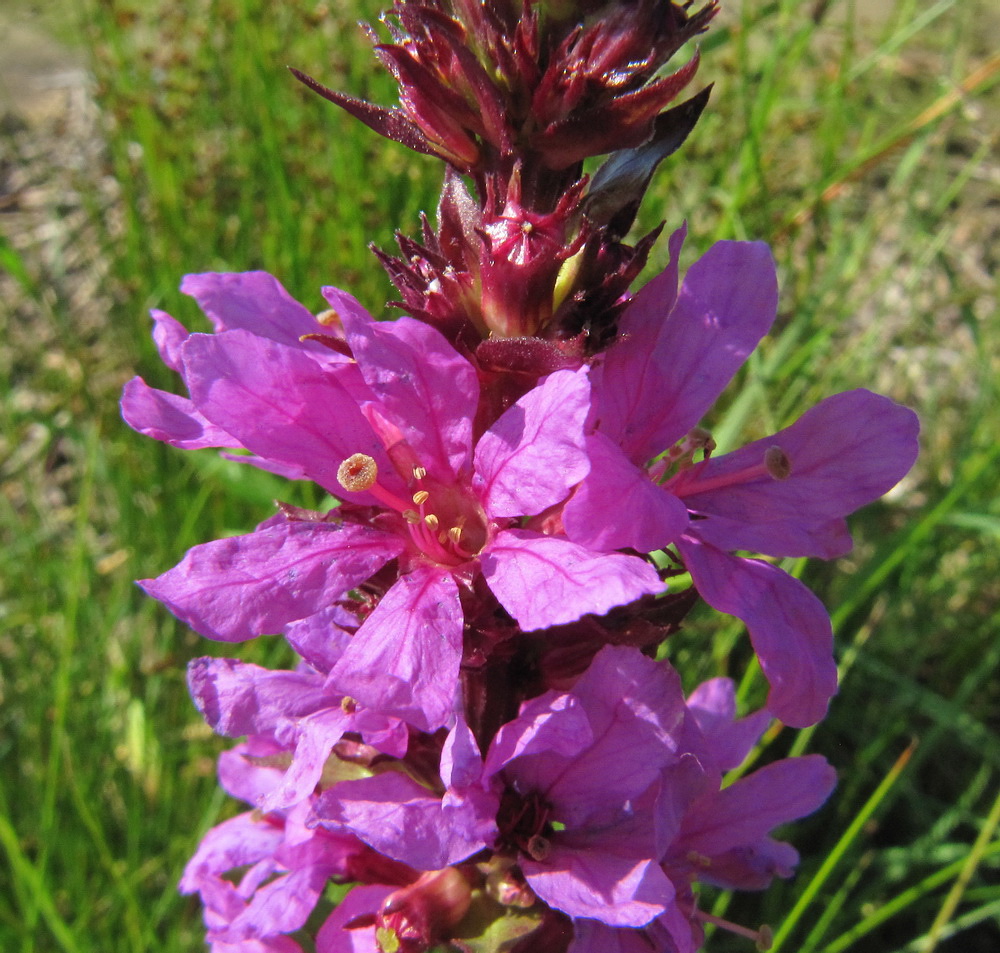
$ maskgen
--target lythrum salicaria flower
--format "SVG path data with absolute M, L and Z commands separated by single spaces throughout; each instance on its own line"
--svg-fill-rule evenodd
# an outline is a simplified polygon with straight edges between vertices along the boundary
M 908 472 L 917 454 L 918 420 L 912 411 L 864 389 L 829 397 L 784 430 L 731 453 L 713 457 L 711 436 L 696 425 L 772 324 L 777 309 L 777 282 L 771 254 L 763 243 L 718 242 L 691 268 L 678 291 L 678 258 L 684 230 L 671 237 L 671 265 L 636 294 L 622 315 L 619 338 L 592 370 L 593 396 L 588 446 L 591 468 L 562 513 L 568 536 L 592 548 L 654 550 L 674 544 L 705 602 L 744 621 L 770 686 L 769 710 L 788 725 L 801 727 L 820 721 L 837 686 L 830 623 L 822 603 L 801 583 L 769 562 L 733 555 L 733 551 L 751 550 L 775 557 L 802 556 L 837 557 L 852 545 L 844 517 L 888 491 Z
M 776 762 L 722 789 L 722 774 L 740 764 L 771 719 L 765 712 L 736 720 L 733 683 L 721 678 L 701 686 L 686 703 L 675 671 L 627 647 L 605 647 L 570 692 L 550 692 L 525 702 L 517 718 L 500 729 L 483 759 L 463 722 L 458 721 L 441 754 L 442 795 L 398 772 L 334 784 L 319 797 L 314 810 L 321 824 L 334 832 L 353 833 L 376 850 L 419 870 L 475 859 L 482 870 L 503 876 L 516 869 L 528 895 L 515 897 L 522 907 L 536 900 L 572 919 L 576 935 L 572 950 L 598 952 L 605 940 L 646 942 L 650 949 L 668 951 L 674 948 L 655 939 L 664 930 L 678 949 L 693 950 L 700 922 L 690 885 L 696 880 L 753 889 L 792 871 L 798 858 L 793 850 L 769 837 L 774 826 L 812 812 L 825 800 L 834 783 L 833 771 L 819 755 Z
M 473 432 L 480 392 L 475 370 L 435 329 L 411 319 L 379 324 L 343 291 L 324 290 L 333 310 L 315 320 L 268 275 L 191 276 L 184 283 L 216 323 L 216 334 L 187 334 L 172 318 L 154 314 L 163 357 L 185 379 L 190 399 L 155 391 L 137 379 L 125 388 L 123 415 L 138 430 L 183 447 L 213 445 L 250 451 L 248 462 L 291 476 L 313 479 L 345 504 L 324 515 L 285 509 L 251 533 L 195 546 L 174 569 L 141 585 L 197 631 L 211 638 L 235 642 L 274 632 L 327 610 L 396 559 L 399 571 L 355 634 L 329 677 L 337 689 L 373 709 L 430 731 L 447 723 L 455 708 L 463 634 L 463 594 L 468 598 L 478 577 L 524 632 L 561 624 L 664 590 L 654 566 L 635 556 L 590 550 L 574 542 L 522 526 L 522 521 L 559 504 L 589 471 L 584 425 L 590 408 L 587 368 L 554 372 L 510 407 L 477 438 Z
M 596 919 L 577 920 L 568 953 L 694 953 L 703 945 L 703 924 L 709 921 L 752 939 L 763 940 L 767 931 L 754 931 L 704 914 L 698 909 L 693 889 L 699 882 L 736 890 L 762 890 L 776 877 L 791 877 L 799 856 L 790 845 L 772 838 L 772 829 L 815 812 L 825 801 L 835 785 L 835 772 L 822 756 L 812 755 L 778 760 L 722 788 L 722 774 L 740 766 L 771 719 L 764 710 L 736 719 L 735 691 L 731 680 L 718 677 L 700 685 L 687 699 L 687 737 L 680 743 L 697 753 L 699 772 L 688 772 L 686 787 L 674 798 L 673 835 L 660 865 L 674 887 L 674 902 L 656 918 L 638 929 L 616 927 Z
M 302 946 L 287 935 L 300 929 L 312 914 L 329 882 L 357 882 L 379 885 L 387 893 L 418 880 L 419 873 L 378 854 L 356 838 L 308 826 L 312 800 L 310 796 L 288 811 L 251 811 L 236 816 L 209 830 L 185 869 L 180 885 L 182 893 L 199 893 L 203 903 L 208 942 L 213 953 L 302 953 Z M 284 754 L 280 746 L 261 738 L 252 738 L 220 758 L 219 777 L 222 787 L 233 796 L 256 805 L 263 793 L 273 788 L 280 773 L 271 763 Z

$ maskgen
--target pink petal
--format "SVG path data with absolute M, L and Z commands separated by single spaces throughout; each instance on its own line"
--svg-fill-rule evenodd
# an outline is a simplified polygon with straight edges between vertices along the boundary
M 587 438 L 587 451 L 591 461 L 591 470 L 562 510 L 563 522 L 567 536 L 574 541 L 589 548 L 604 551 L 632 548 L 645 553 L 664 548 L 685 530 L 688 524 L 688 509 L 673 495 L 651 481 L 644 470 L 632 464 L 618 447 L 602 433 L 598 432 Z
M 372 316 L 354 296 L 342 290 L 332 286 L 324 286 L 321 291 L 329 306 L 335 313 L 342 328 L 346 320 L 356 323 L 366 323 L 375 320 Z
M 472 436 L 472 423 L 478 401 L 479 385 L 475 370 L 434 328 L 413 319 L 404 317 L 391 322 L 376 322 L 346 311 L 342 316 L 348 340 L 366 382 L 378 400 L 379 407 L 400 430 L 430 474 L 440 480 L 448 482 L 469 464 Z
M 836 784 L 836 772 L 821 755 L 808 755 L 774 762 L 743 777 L 711 798 L 701 802 L 692 809 L 685 823 L 684 849 L 692 850 L 709 857 L 739 847 L 751 845 L 767 836 L 774 828 L 812 813 L 824 803 Z
M 370 916 L 373 920 L 385 899 L 398 888 L 379 884 L 353 887 L 340 902 L 318 932 L 316 939 L 316 953 L 381 953 L 376 940 L 374 923 L 352 929 L 347 928 L 349 924 L 360 917 Z
M 550 906 L 573 917 L 596 919 L 611 926 L 638 927 L 645 925 L 662 913 L 674 898 L 674 887 L 656 862 L 647 860 L 639 861 L 610 854 L 566 849 L 554 844 L 544 864 L 522 856 L 520 864 L 527 881 L 537 895 Z
M 304 715 L 330 705 L 330 696 L 324 690 L 322 677 L 298 672 L 268 669 L 249 663 L 223 658 L 202 657 L 192 660 L 188 666 L 188 686 L 196 706 L 211 727 L 219 734 L 235 737 L 246 735 L 272 733 L 281 720 Z
M 339 783 L 322 795 L 316 806 L 316 814 L 322 821 L 334 824 L 353 833 L 378 852 L 420 870 L 436 870 L 460 861 L 491 844 L 497 832 L 492 824 L 484 828 L 474 811 L 460 805 L 452 810 L 425 787 L 399 772 L 384 772 L 376 776 Z M 495 797 L 490 805 L 495 813 L 497 802 Z
M 749 846 L 740 847 L 712 856 L 710 867 L 699 872 L 698 879 L 702 882 L 729 889 L 742 890 L 762 890 L 769 886 L 775 877 L 789 878 L 793 875 L 799 860 L 799 854 L 790 844 L 778 841 L 770 837 L 762 837 Z
M 294 931 L 303 926 L 316 905 L 328 880 L 328 870 L 319 864 L 295 870 L 270 882 L 257 890 L 246 910 L 235 918 L 228 933 L 231 937 L 264 938 Z
M 330 353 L 323 346 L 314 342 L 301 342 L 299 337 L 312 333 L 321 333 L 323 328 L 306 308 L 292 298 L 276 278 L 263 271 L 238 273 L 207 273 L 186 275 L 182 282 L 180 290 L 194 298 L 218 332 L 239 329 L 247 330 L 259 336 L 298 348 L 314 349 L 319 353 Z
M 686 712 L 679 676 L 668 664 L 654 661 L 632 647 L 606 646 L 597 655 L 571 692 L 585 708 L 594 741 L 564 769 L 550 777 L 547 784 L 540 786 L 568 829 L 583 829 L 609 806 L 622 813 L 623 805 L 640 797 L 655 782 L 664 768 L 677 761 L 677 737 Z
M 150 313 L 154 323 L 152 336 L 159 354 L 165 365 L 176 372 L 181 373 L 182 369 L 181 347 L 190 334 L 183 325 L 166 312 L 154 308 Z
M 457 585 L 449 572 L 427 567 L 417 569 L 399 579 L 389 590 L 356 634 L 331 673 L 330 684 L 370 708 L 402 719 L 423 731 L 433 731 L 446 724 L 454 713 L 462 646 L 463 616 Z
M 669 953 L 694 953 L 700 945 L 693 937 L 690 922 L 677 908 L 676 904 L 671 904 L 665 913 L 642 929 L 615 928 L 591 919 L 578 919 L 573 922 L 574 937 L 566 953 Z
M 319 711 L 300 720 L 296 726 L 297 739 L 291 765 L 278 785 L 261 800 L 259 805 L 262 810 L 269 811 L 290 807 L 310 796 L 319 782 L 325 766 L 334 746 L 351 727 L 351 717 L 339 707 Z
M 338 605 L 331 605 L 314 614 L 293 622 L 285 628 L 285 636 L 292 648 L 316 670 L 325 674 L 329 673 L 350 643 L 351 635 L 342 626 L 349 626 L 352 630 L 358 628 L 359 622 L 350 612 Z
M 259 817 L 255 812 L 247 812 L 224 822 L 209 830 L 203 838 L 195 854 L 187 864 L 179 886 L 182 893 L 191 893 L 199 890 L 205 876 L 224 873 L 234 868 L 250 865 L 274 853 L 281 844 L 283 837 L 283 828 Z
M 585 367 L 575 371 L 557 371 L 510 407 L 478 442 L 475 452 L 476 483 L 482 487 L 485 509 L 492 517 L 512 517 L 537 514 L 564 499 L 575 484 L 585 477 L 589 469 L 583 430 L 589 410 L 590 388 Z
M 840 518 L 826 521 L 807 522 L 807 513 L 797 518 L 764 522 L 746 522 L 741 520 L 721 518 L 711 515 L 698 521 L 698 535 L 707 542 L 726 551 L 741 550 L 783 557 L 813 556 L 825 559 L 835 559 L 850 551 L 853 543 L 846 521 Z M 761 512 L 746 510 L 750 520 L 763 516 L 767 506 L 762 500 Z M 702 498 L 691 497 L 692 505 L 701 505 Z
M 753 550 L 776 555 L 788 554 L 843 553 L 844 533 L 840 519 L 889 491 L 908 471 L 916 458 L 919 423 L 913 411 L 861 388 L 827 398 L 786 429 L 685 472 L 670 482 L 670 489 L 682 497 L 689 508 L 701 514 L 758 527 L 753 540 L 735 530 L 727 549 L 744 548 L 744 542 L 754 542 Z M 746 471 L 760 471 L 766 450 L 778 446 L 791 466 L 788 478 L 776 480 L 765 471 L 751 479 L 739 479 Z M 804 540 L 791 537 L 783 522 L 797 527 Z M 766 540 L 773 524 L 773 539 Z
M 224 430 L 208 421 L 195 407 L 191 400 L 174 394 L 150 387 L 139 376 L 129 381 L 124 387 L 121 402 L 122 417 L 128 425 L 138 432 L 181 449 L 200 449 L 210 447 L 240 448 L 240 442 Z
M 336 479 L 339 466 L 347 457 L 359 452 L 373 457 L 379 465 L 380 478 L 395 478 L 383 448 L 352 397 L 338 381 L 341 373 L 350 373 L 350 367 L 325 366 L 301 350 L 263 339 L 245 331 L 231 331 L 213 335 L 192 335 L 184 347 L 185 375 L 195 405 L 210 421 L 234 434 L 246 449 L 266 459 L 301 466 L 305 473 L 337 497 L 370 503 L 370 495 L 347 493 Z
M 221 452 L 220 457 L 244 465 L 250 466 L 282 477 L 286 479 L 299 481 L 310 479 L 304 468 L 297 464 L 287 464 L 263 458 L 253 454 L 240 454 Z
M 582 754 L 593 741 L 593 733 L 583 705 L 574 695 L 549 692 L 524 702 L 517 718 L 501 727 L 491 744 L 485 763 L 484 775 L 490 778 L 516 759 L 521 759 L 516 774 L 526 789 L 542 791 L 550 783 L 553 763 L 565 764 Z
M 253 736 L 228 751 L 222 752 L 219 757 L 217 771 L 220 786 L 227 793 L 254 806 L 280 782 L 283 770 L 281 766 L 288 754 L 287 750 L 272 740 L 258 736 Z
M 771 721 L 771 714 L 765 710 L 761 710 L 741 719 L 736 718 L 735 687 L 729 678 L 715 678 L 707 681 L 698 686 L 688 699 L 687 704 L 710 748 L 714 760 L 722 772 L 732 770 L 742 763 Z
M 224 641 L 242 641 L 262 634 L 279 632 L 286 624 L 310 615 L 337 600 L 401 552 L 403 543 L 396 537 L 356 524 L 290 522 L 243 536 L 231 537 L 193 547 L 177 566 L 155 579 L 140 580 L 141 587 L 202 635 Z
M 216 935 L 209 933 L 208 940 L 210 947 L 210 953 L 302 953 L 302 947 L 288 936 L 274 936 L 261 939 L 245 939 L 237 940 L 232 943 L 217 939 Z
M 449 733 L 442 748 L 440 764 L 440 778 L 447 788 L 463 789 L 480 783 L 483 771 L 483 761 L 478 744 L 460 711 L 455 724 Z
M 679 256 L 687 231 L 686 223 L 671 235 L 669 242 L 670 261 L 666 268 L 632 296 L 620 319 L 618 339 L 596 364 L 592 377 L 594 385 L 594 412 L 591 419 L 616 443 L 624 439 L 631 423 L 649 414 L 652 409 L 648 404 L 649 388 L 644 382 L 648 379 L 652 382 L 659 379 L 660 371 L 657 365 L 657 343 L 676 300 L 678 288 Z
M 491 589 L 503 606 L 517 621 L 525 632 L 571 622 L 588 613 L 603 614 L 613 607 L 631 602 L 643 595 L 661 593 L 665 588 L 653 567 L 640 558 L 618 554 L 598 554 L 566 540 L 519 530 L 507 530 L 499 533 L 481 559 L 483 573 Z
M 687 533 L 679 541 L 679 549 L 699 593 L 714 609 L 741 618 L 747 626 L 754 649 L 771 687 L 767 707 L 778 718 L 792 727 L 806 727 L 821 720 L 837 687 L 837 672 L 833 657 L 833 635 L 828 615 L 820 600 L 803 584 L 776 567 L 761 561 L 732 556 L 700 540 L 692 533 Z
M 628 354 L 615 356 L 613 346 L 614 374 L 606 367 L 602 393 L 601 429 L 619 441 L 630 460 L 641 465 L 676 442 L 697 424 L 774 321 L 777 307 L 777 284 L 773 260 L 766 244 L 757 242 L 717 242 L 689 270 L 668 318 L 665 310 L 658 310 L 655 291 L 645 299 L 639 291 L 634 307 L 641 307 L 644 321 L 659 321 L 661 329 L 651 350 L 630 344 Z

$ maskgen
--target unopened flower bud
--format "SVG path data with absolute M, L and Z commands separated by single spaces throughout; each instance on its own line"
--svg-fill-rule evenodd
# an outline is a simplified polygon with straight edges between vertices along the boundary
M 467 912 L 471 901 L 471 888 L 465 876 L 455 868 L 450 867 L 425 873 L 417 881 L 392 893 L 385 899 L 376 919 L 376 939 L 382 953 L 425 953 L 437 944 L 445 941 Z
M 486 893 L 493 899 L 506 907 L 531 908 L 536 902 L 536 896 L 527 883 L 519 867 L 511 860 L 496 854 L 491 860 L 485 883 Z

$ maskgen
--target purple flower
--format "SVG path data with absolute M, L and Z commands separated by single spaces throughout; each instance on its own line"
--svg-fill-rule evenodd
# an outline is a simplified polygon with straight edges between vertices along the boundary
M 760 768 L 721 788 L 722 774 L 740 766 L 771 720 L 763 710 L 737 720 L 734 685 L 730 679 L 716 678 L 700 685 L 686 701 L 703 740 L 700 748 L 708 782 L 686 807 L 682 821 L 663 863 L 675 883 L 696 880 L 732 889 L 753 890 L 765 888 L 775 876 L 790 877 L 799 858 L 793 847 L 770 838 L 771 829 L 813 813 L 824 803 L 835 785 L 836 773 L 821 755 L 812 755 L 783 759 Z
M 216 826 L 207 833 L 185 869 L 179 888 L 184 893 L 199 893 L 203 903 L 208 942 L 213 953 L 301 953 L 300 945 L 287 935 L 301 929 L 318 902 L 329 880 L 388 883 L 398 886 L 412 882 L 418 876 L 408 868 L 377 855 L 354 837 L 305 826 L 312 804 L 306 799 L 290 812 L 246 812 Z M 281 755 L 280 746 L 255 738 L 220 757 L 220 782 L 228 792 L 252 803 L 265 791 L 273 787 L 280 773 L 268 763 Z M 236 880 L 227 875 L 238 869 L 242 872 Z
M 768 562 L 731 555 L 732 550 L 752 550 L 776 557 L 813 555 L 831 559 L 848 551 L 851 544 L 844 517 L 889 490 L 908 470 L 916 457 L 918 422 L 913 412 L 869 391 L 855 390 L 826 399 L 788 428 L 730 454 L 708 458 L 715 443 L 695 426 L 774 321 L 778 289 L 770 251 L 761 243 L 718 242 L 691 268 L 678 292 L 678 256 L 685 232 L 679 229 L 670 240 L 672 261 L 666 270 L 637 293 L 623 315 L 619 340 L 593 372 L 592 433 L 588 441 L 591 470 L 563 511 L 567 536 L 590 548 L 652 550 L 675 544 L 701 596 L 715 608 L 743 619 L 771 688 L 767 707 L 790 726 L 807 726 L 821 719 L 837 686 L 830 623 L 823 605 L 805 586 Z M 693 462 L 699 450 L 707 459 Z
M 441 757 L 443 797 L 397 773 L 337 784 L 321 796 L 315 810 L 322 823 L 354 834 L 379 851 L 419 869 L 434 869 L 491 847 L 495 858 L 515 860 L 533 893 L 551 907 L 573 917 L 593 918 L 617 926 L 642 926 L 664 912 L 674 897 L 674 886 L 659 864 L 676 829 L 676 799 L 686 795 L 701 770 L 695 757 L 680 748 L 687 713 L 677 673 L 629 648 L 605 647 L 570 693 L 549 692 L 525 703 L 518 718 L 502 727 L 483 762 L 464 722 L 454 726 Z
M 448 723 L 455 708 L 463 628 L 462 600 L 480 574 L 497 600 L 524 632 L 562 624 L 664 589 L 653 566 L 633 556 L 595 552 L 568 540 L 521 527 L 520 521 L 558 505 L 589 470 L 584 433 L 590 390 L 586 369 L 556 371 L 507 409 L 476 442 L 472 434 L 480 391 L 475 369 L 433 329 L 409 318 L 378 324 L 348 294 L 324 289 L 334 311 L 312 322 L 269 275 L 253 274 L 188 277 L 184 283 L 215 321 L 217 333 L 189 335 L 167 316 L 156 316 L 161 352 L 189 387 L 190 400 L 163 394 L 136 380 L 126 387 L 122 414 L 138 430 L 182 446 L 220 445 L 250 451 L 257 466 L 314 480 L 349 504 L 324 516 L 284 512 L 263 523 L 256 532 L 195 546 L 173 570 L 140 584 L 201 634 L 226 641 L 242 641 L 321 614 L 395 559 L 400 573 L 352 638 L 331 672 L 331 685 L 365 705 L 429 731 Z
M 814 812 L 825 802 L 835 783 L 835 772 L 819 754 L 780 760 L 759 769 L 722 788 L 722 774 L 740 765 L 771 720 L 764 710 L 737 720 L 733 682 L 720 677 L 700 685 L 686 701 L 692 718 L 684 723 L 689 734 L 681 744 L 697 752 L 702 772 L 688 774 L 680 811 L 673 838 L 662 859 L 662 868 L 674 886 L 676 901 L 654 920 L 639 929 L 621 929 L 597 920 L 574 921 L 575 937 L 567 953 L 696 953 L 703 941 L 702 923 L 706 918 L 698 911 L 692 885 L 698 881 L 730 889 L 753 890 L 765 888 L 775 876 L 790 877 L 799 857 L 790 845 L 769 836 L 774 828 Z M 754 931 L 713 918 L 712 922 L 751 937 Z
M 769 837 L 773 827 L 814 811 L 827 798 L 835 777 L 822 757 L 811 756 L 776 762 L 722 789 L 723 774 L 741 764 L 771 719 L 765 711 L 736 720 L 733 684 L 718 678 L 700 687 L 685 704 L 676 672 L 630 648 L 607 646 L 569 693 L 549 692 L 524 704 L 518 717 L 498 732 L 484 761 L 463 721 L 453 727 L 441 755 L 441 787 L 419 783 L 400 771 L 334 784 L 315 802 L 318 822 L 332 831 L 353 834 L 386 856 L 420 870 L 433 870 L 475 857 L 481 868 L 501 874 L 514 865 L 534 896 L 574 921 L 576 953 L 616 948 L 695 949 L 701 932 L 691 884 L 698 880 L 740 889 L 758 889 L 776 876 L 789 876 L 798 858 L 792 848 Z
M 334 747 L 348 734 L 360 736 L 364 743 L 385 754 L 401 758 L 407 751 L 408 731 L 401 720 L 361 707 L 349 698 L 328 689 L 325 675 L 306 669 L 298 671 L 274 671 L 232 659 L 200 658 L 189 663 L 188 680 L 192 698 L 210 726 L 218 733 L 232 737 L 251 736 L 258 740 L 271 740 L 290 752 L 287 772 L 273 789 L 261 796 L 255 804 L 263 809 L 290 808 L 309 797 L 323 777 Z
M 518 718 L 500 730 L 487 755 L 483 773 L 501 792 L 498 819 L 498 849 L 516 852 L 523 875 L 536 895 L 550 906 L 575 918 L 595 919 L 614 926 L 642 926 L 663 912 L 674 898 L 674 888 L 657 863 L 674 832 L 664 804 L 674 796 L 673 786 L 686 786 L 700 770 L 695 758 L 678 744 L 687 714 L 677 674 L 667 666 L 653 662 L 631 648 L 603 648 L 569 694 L 550 693 L 525 703 Z

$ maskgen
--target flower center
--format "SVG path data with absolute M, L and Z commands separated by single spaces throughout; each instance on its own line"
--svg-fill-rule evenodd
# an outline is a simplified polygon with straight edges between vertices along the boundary
M 488 538 L 488 525 L 485 513 L 479 501 L 469 492 L 460 487 L 446 484 L 429 477 L 424 467 L 414 466 L 408 483 L 414 491 L 408 501 L 378 483 L 378 467 L 374 458 L 362 453 L 355 453 L 340 464 L 337 477 L 344 489 L 353 492 L 369 492 L 382 504 L 400 514 L 405 522 L 411 540 L 429 558 L 444 565 L 455 566 L 474 558 L 486 545 Z
M 508 787 L 504 792 L 497 815 L 497 824 L 499 831 L 498 846 L 515 849 L 537 861 L 544 861 L 551 851 L 551 839 L 555 829 L 549 819 L 551 807 L 538 792 L 522 795 Z

